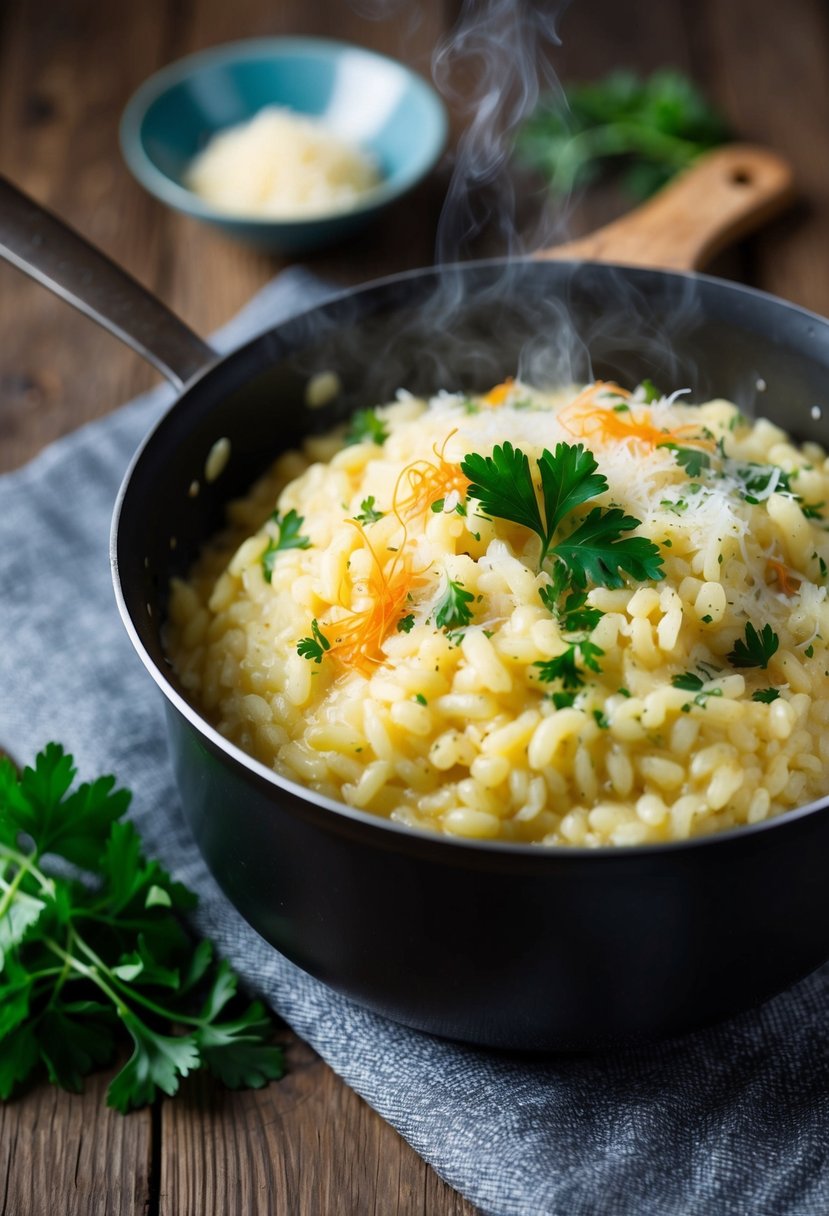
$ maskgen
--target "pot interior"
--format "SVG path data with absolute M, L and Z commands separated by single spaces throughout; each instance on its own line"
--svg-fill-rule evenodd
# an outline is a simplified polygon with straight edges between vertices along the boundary
M 691 400 L 731 399 L 749 416 L 764 415 L 802 439 L 829 443 L 829 322 L 793 306 L 739 285 L 700 276 L 604 265 L 528 261 L 469 264 L 442 272 L 419 271 L 350 292 L 253 340 L 192 385 L 150 436 L 128 476 L 116 514 L 114 552 L 123 597 L 140 642 L 158 672 L 169 674 L 160 639 L 170 577 L 185 574 L 204 543 L 222 526 L 226 502 L 240 495 L 282 450 L 298 445 L 305 435 L 326 431 L 357 408 L 388 402 L 400 388 L 427 396 L 439 391 L 484 391 L 510 374 L 544 386 L 604 378 L 632 387 L 648 376 L 662 391 L 689 388 Z M 305 398 L 310 379 L 324 372 L 335 372 L 340 389 L 324 407 L 310 409 Z M 221 475 L 211 482 L 204 477 L 207 456 L 218 438 L 230 440 L 230 457 Z

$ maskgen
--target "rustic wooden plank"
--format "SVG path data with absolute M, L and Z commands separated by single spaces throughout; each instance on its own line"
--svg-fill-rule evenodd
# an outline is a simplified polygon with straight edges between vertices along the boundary
M 160 1216 L 201 1216 L 205 1213 L 238 1212 L 250 1216 L 436 1216 L 475 1216 L 475 1209 L 434 1174 L 411 1148 L 326 1066 L 310 1048 L 286 1030 L 287 1075 L 262 1091 L 230 1092 L 200 1075 L 187 1081 L 179 1098 L 163 1105 L 161 1132 Z
M 84 1095 L 74 1095 L 42 1084 L 15 1100 L 0 1105 L 0 1213 L 4 1216 L 148 1216 L 151 1188 L 150 1172 L 153 1114 L 147 1109 L 124 1117 L 105 1107 L 105 1094 L 111 1073 L 89 1077 Z
M 47 22 L 40 5 L 27 0 L 9 7 L 0 64 L 0 170 L 59 213 L 152 286 L 160 255 L 158 235 L 146 200 L 129 179 L 117 153 L 117 126 L 122 100 L 163 59 L 164 3 L 154 0 L 140 6 L 109 6 L 90 0 L 55 7 Z M 6 350 L 0 380 L 0 469 L 16 465 L 47 441 L 107 411 L 157 379 L 137 357 L 126 353 L 108 336 L 3 263 L 0 267 L 0 325 Z
M 704 0 L 695 29 L 698 61 L 709 66 L 711 95 L 721 103 L 741 136 L 775 147 L 792 161 L 801 205 L 751 241 L 753 279 L 757 285 L 825 315 L 829 314 L 829 281 L 825 269 L 825 252 L 829 247 L 829 204 L 825 155 L 826 133 L 829 128 L 829 14 L 823 0 L 796 0 L 782 19 L 778 5 L 750 0 Z

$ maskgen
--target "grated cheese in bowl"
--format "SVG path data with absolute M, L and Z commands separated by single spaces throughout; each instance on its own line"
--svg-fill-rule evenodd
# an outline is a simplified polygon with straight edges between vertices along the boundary
M 287 220 L 351 209 L 382 180 L 375 157 L 331 132 L 321 121 L 273 105 L 260 110 L 251 120 L 217 133 L 191 164 L 184 180 L 189 189 L 216 208 L 235 215 Z

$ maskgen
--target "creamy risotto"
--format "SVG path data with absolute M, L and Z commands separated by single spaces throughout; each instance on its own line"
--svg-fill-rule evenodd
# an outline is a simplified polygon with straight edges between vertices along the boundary
M 405 824 L 461 837 L 561 845 L 623 845 L 678 840 L 768 818 L 823 794 L 829 769 L 829 606 L 827 602 L 829 463 L 817 444 L 798 446 L 769 421 L 750 422 L 723 399 L 696 406 L 643 385 L 633 393 L 606 382 L 555 395 L 509 381 L 479 398 L 442 394 L 427 402 L 401 393 L 396 403 L 357 413 L 349 426 L 282 455 L 245 500 L 232 504 L 228 529 L 172 592 L 167 644 L 179 681 L 193 701 L 224 735 L 276 771 L 332 798 Z

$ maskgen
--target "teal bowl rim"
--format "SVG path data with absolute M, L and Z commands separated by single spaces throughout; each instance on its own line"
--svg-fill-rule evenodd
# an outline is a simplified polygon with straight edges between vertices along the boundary
M 372 211 L 389 203 L 408 191 L 434 167 L 445 147 L 448 131 L 448 120 L 446 108 L 434 88 L 417 73 L 400 61 L 356 44 L 322 38 L 289 36 L 235 41 L 194 53 L 165 66 L 145 80 L 131 96 L 123 112 L 119 128 L 119 142 L 125 162 L 138 181 L 152 194 L 175 209 L 205 220 L 271 230 L 301 230 L 310 225 L 338 220 Z M 336 54 L 353 51 L 392 66 L 404 74 L 432 111 L 436 120 L 437 136 L 430 152 L 409 164 L 392 180 L 384 180 L 365 194 L 359 204 L 317 213 L 306 217 L 285 219 L 241 214 L 213 206 L 160 170 L 146 152 L 141 133 L 142 124 L 149 106 L 172 87 L 191 77 L 201 69 L 230 62 L 288 57 L 292 54 L 319 51 Z

